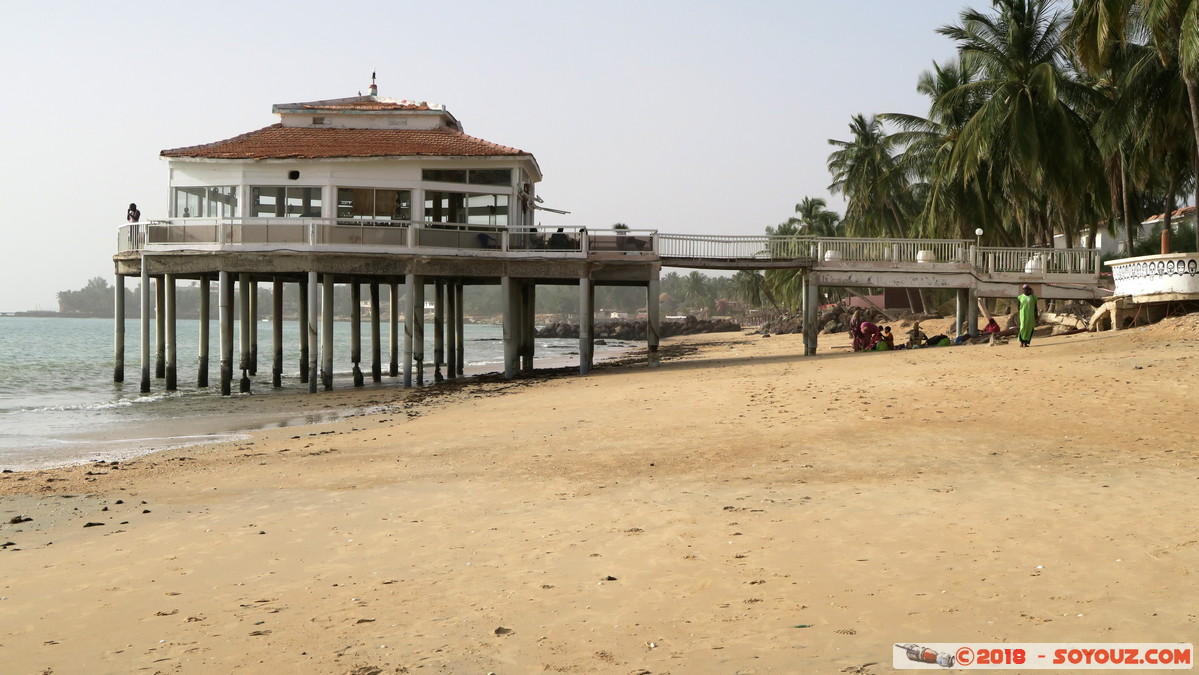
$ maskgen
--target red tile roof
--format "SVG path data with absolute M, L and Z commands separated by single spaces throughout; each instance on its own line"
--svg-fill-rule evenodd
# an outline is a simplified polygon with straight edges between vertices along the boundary
M 1193 216 L 1196 210 L 1195 206 L 1190 206 L 1174 210 L 1171 217 L 1172 223 L 1175 223 L 1180 219 L 1187 216 Z M 1155 223 L 1165 220 L 1165 213 L 1152 216 L 1146 219 L 1142 224 Z
M 531 153 L 479 139 L 445 127 L 427 130 L 407 129 L 364 129 L 285 127 L 280 123 L 214 143 L 164 150 L 160 154 L 164 157 L 183 157 L 217 159 L 306 159 L 321 158 L 429 156 L 468 157 L 521 156 L 531 157 Z
M 296 107 L 309 110 L 350 111 L 359 110 L 371 111 L 386 110 L 413 110 L 424 111 L 432 109 L 427 102 L 382 100 L 374 100 L 349 101 L 341 103 L 299 103 Z

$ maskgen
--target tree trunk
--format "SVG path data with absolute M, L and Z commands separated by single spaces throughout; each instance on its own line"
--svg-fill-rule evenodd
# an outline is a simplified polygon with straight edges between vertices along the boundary
M 1195 148 L 1199 153 L 1199 84 L 1194 75 L 1186 75 L 1184 67 L 1184 79 L 1186 86 L 1194 135 L 1196 143 Z M 1195 189 L 1196 193 L 1195 238 L 1195 251 L 1199 252 L 1199 180 L 1196 181 Z
M 1122 217 L 1126 230 L 1126 238 L 1127 244 L 1126 257 L 1132 257 L 1134 240 L 1133 227 L 1130 221 L 1130 197 L 1127 184 L 1127 173 L 1125 164 L 1123 151 L 1121 151 L 1120 171 L 1122 202 L 1123 211 Z M 1139 223 L 1137 227 L 1139 232 Z

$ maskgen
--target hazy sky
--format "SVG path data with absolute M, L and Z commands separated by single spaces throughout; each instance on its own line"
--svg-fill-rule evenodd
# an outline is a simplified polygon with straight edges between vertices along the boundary
M 617 222 L 674 233 L 756 234 L 790 217 L 803 196 L 828 196 L 828 138 L 844 138 L 853 113 L 927 112 L 927 102 L 913 89 L 919 72 L 953 55 L 953 45 L 934 30 L 956 20 L 965 0 L 752 1 L 454 2 L 356 1 L 51 2 L 6 3 L 0 34 L 0 153 L 0 215 L 7 258 L 0 274 L 0 310 L 57 309 L 56 291 L 81 288 L 94 275 L 112 278 L 117 229 L 129 202 L 139 203 L 145 219 L 165 217 L 168 193 L 162 149 L 216 141 L 274 123 L 271 104 L 365 94 L 371 71 L 378 70 L 380 96 L 442 102 L 463 122 L 466 133 L 534 153 L 546 176 L 538 189 L 547 206 L 572 211 L 570 217 L 543 213 L 542 224 L 602 227 Z

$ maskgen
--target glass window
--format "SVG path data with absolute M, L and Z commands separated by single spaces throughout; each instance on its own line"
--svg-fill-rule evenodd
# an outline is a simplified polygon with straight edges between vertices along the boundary
M 467 183 L 467 171 L 463 169 L 424 169 L 422 172 L 422 180 L 426 181 L 435 182 Z
M 425 220 L 429 222 L 503 226 L 508 225 L 508 210 L 509 196 L 502 194 L 472 194 L 436 191 L 426 191 L 425 196 Z
M 289 187 L 255 186 L 251 188 L 251 217 L 320 217 L 322 209 L 321 187 Z
M 406 190 L 338 187 L 337 218 L 347 220 L 406 221 L 411 220 L 411 190 Z
M 175 217 L 234 217 L 238 215 L 237 208 L 237 186 L 197 186 L 173 188 L 172 193 L 172 212 Z
M 422 174 L 423 181 L 436 182 L 463 183 L 500 186 L 511 186 L 512 169 L 423 169 Z
M 500 186 L 509 186 L 512 184 L 511 169 L 474 169 L 469 171 L 468 182 L 474 184 Z

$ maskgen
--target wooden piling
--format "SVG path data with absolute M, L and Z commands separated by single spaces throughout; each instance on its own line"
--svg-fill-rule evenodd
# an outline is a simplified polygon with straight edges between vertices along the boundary
M 272 386 L 278 389 L 282 384 L 283 358 L 283 281 L 277 277 L 272 280 Z
M 124 275 L 116 274 L 114 285 L 114 359 L 113 382 L 124 382 L 125 338 L 125 296 Z
M 446 283 L 445 289 L 446 293 L 446 304 L 445 308 L 446 318 L 445 339 L 446 361 L 446 376 L 453 380 L 457 375 L 457 343 L 458 337 L 456 315 L 457 317 L 455 283 L 451 281 Z
M 519 337 L 520 333 L 519 318 L 519 285 L 510 277 L 506 275 L 501 278 L 502 330 L 502 335 L 504 376 L 507 380 L 515 378 L 519 363 Z
M 580 292 L 579 311 L 579 373 L 585 375 L 590 372 L 593 362 L 594 294 L 594 283 L 588 278 L 581 278 L 579 288 Z
M 459 376 L 463 376 L 465 363 L 464 312 L 464 285 L 460 282 L 456 282 L 454 286 L 456 313 L 455 321 L 456 325 L 456 333 L 458 338 L 456 347 L 457 351 L 456 356 L 456 371 Z
M 520 323 L 520 372 L 530 373 L 534 371 L 536 329 L 535 324 L 536 286 L 534 281 L 530 280 L 520 285 L 521 318 Z
M 218 279 L 218 310 L 220 353 L 220 393 L 226 396 L 231 394 L 231 386 L 233 367 L 233 284 L 230 272 L 220 271 Z
M 167 274 L 163 276 L 164 294 L 165 336 L 165 387 L 167 391 L 177 391 L 177 370 L 176 311 L 176 282 L 174 274 Z
M 804 277 L 802 304 L 803 304 L 803 331 L 804 355 L 808 356 L 815 355 L 817 350 L 818 330 L 817 326 L 819 302 L 819 285 L 814 273 L 809 270 Z
M 199 286 L 199 320 L 197 386 L 206 389 L 209 385 L 209 339 L 210 323 L 210 280 L 208 275 L 201 275 Z
M 305 301 L 303 305 L 306 320 L 301 324 L 304 332 L 302 352 L 303 356 L 303 371 L 308 374 L 307 381 L 310 393 L 316 393 L 318 389 L 317 380 L 318 329 L 317 322 L 318 311 L 317 304 L 318 276 L 316 272 L 309 272 L 307 280 L 302 289 L 302 296 Z
M 364 377 L 360 366 L 361 356 L 361 283 L 356 279 L 351 281 L 351 307 L 350 311 L 351 325 L 351 355 L 353 382 L 353 386 L 360 387 L 364 385 Z
M 397 377 L 399 373 L 399 324 L 400 306 L 398 294 L 398 282 L 391 282 L 389 286 L 389 377 Z
M 334 317 L 334 278 L 332 274 L 326 274 L 322 280 L 321 335 L 321 379 L 323 387 L 327 391 L 333 388 L 333 339 Z
M 439 382 L 443 380 L 443 375 L 441 369 L 444 359 L 444 317 L 444 307 L 445 285 L 443 281 L 438 280 L 434 282 L 434 352 L 433 356 L 434 374 L 434 381 Z
M 312 289 L 315 284 L 313 272 L 306 278 L 301 280 L 298 284 L 299 306 L 298 319 L 299 327 L 299 347 L 300 351 L 299 358 L 300 380 L 301 384 L 310 382 L 310 348 L 311 342 L 309 338 L 310 311 L 314 306 L 310 301 L 310 294 L 314 292 Z M 315 391 L 315 387 L 310 387 L 310 391 Z
M 646 323 L 647 339 L 647 365 L 652 368 L 660 365 L 659 347 L 660 343 L 660 268 L 655 267 L 652 278 L 647 282 L 647 319 Z
M 413 300 L 415 307 L 413 315 L 413 364 L 417 386 L 422 386 L 424 382 L 424 371 L 425 353 L 424 349 L 425 335 L 424 309 L 425 295 L 425 280 L 423 276 L 416 276 L 415 279 Z
M 378 282 L 372 282 L 369 287 L 370 303 L 370 321 L 371 369 L 372 381 L 376 383 L 381 382 L 380 319 L 380 291 Z
M 413 344 L 414 322 L 414 314 L 416 310 L 414 305 L 416 278 L 414 274 L 406 274 L 405 283 L 404 339 L 403 350 L 403 387 L 412 387 Z M 396 294 L 393 289 L 393 300 Z
M 249 347 L 248 372 L 250 376 L 257 376 L 258 351 L 258 325 L 259 321 L 258 292 L 258 285 L 256 281 L 251 281 L 249 285 L 249 332 L 250 336 Z
M 162 276 L 155 280 L 155 343 L 156 349 L 155 372 L 155 379 L 165 379 L 165 314 L 164 310 L 165 300 L 165 289 Z
M 141 267 L 140 272 L 140 362 L 141 370 L 140 393 L 150 393 L 150 330 L 149 326 L 150 316 L 150 280 L 148 272 L 148 259 L 143 255 L 140 262 Z
M 250 285 L 248 273 L 240 273 L 238 282 L 239 364 L 241 375 L 239 382 L 239 393 L 249 393 L 251 389 L 249 375 L 251 321 L 250 316 Z

